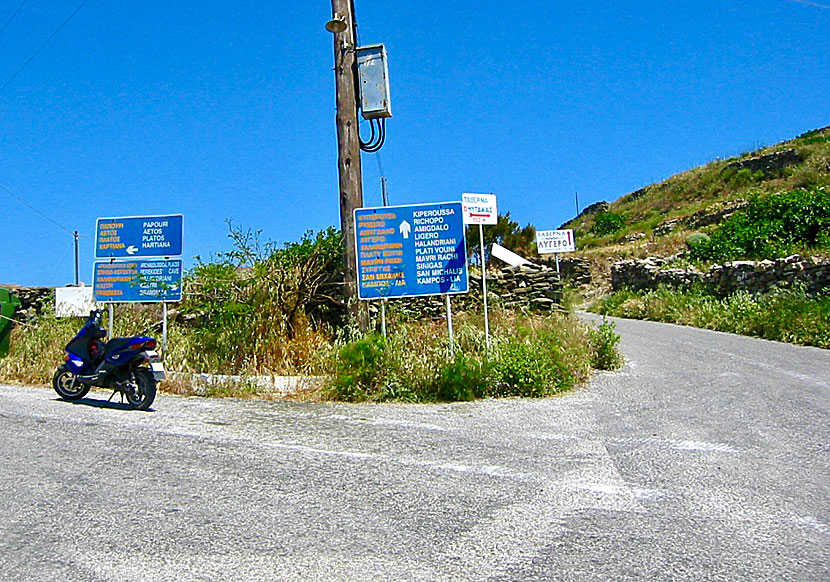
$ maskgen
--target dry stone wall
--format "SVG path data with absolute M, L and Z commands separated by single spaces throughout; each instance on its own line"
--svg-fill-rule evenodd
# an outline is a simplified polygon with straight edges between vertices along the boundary
M 20 300 L 21 304 L 12 318 L 17 321 L 29 322 L 42 315 L 45 309 L 53 310 L 54 304 L 54 288 L 50 287 L 30 287 L 8 286 L 7 289 Z
M 548 312 L 561 306 L 562 282 L 555 269 L 544 266 L 506 267 L 498 271 L 488 271 L 487 279 L 488 305 L 511 309 L 541 312 Z M 414 319 L 423 318 L 437 318 L 445 315 L 445 299 L 441 297 L 422 297 L 424 298 L 393 299 L 388 302 L 396 311 Z M 453 295 L 451 300 L 453 312 L 472 310 L 480 310 L 483 303 L 482 294 L 482 283 L 480 275 L 471 273 L 469 280 L 469 292 L 465 294 Z M 370 303 L 370 312 L 375 313 L 379 310 L 378 301 Z
M 720 296 L 725 296 L 741 290 L 753 293 L 765 292 L 775 288 L 789 288 L 802 285 L 808 293 L 830 292 L 830 259 L 803 258 L 798 254 L 783 259 L 758 261 L 738 261 L 712 266 L 707 273 L 693 268 L 665 268 L 675 257 L 665 259 L 653 257 L 642 260 L 627 260 L 618 262 L 611 267 L 612 287 L 615 291 L 625 287 L 637 290 L 650 290 L 662 285 L 684 289 L 699 285 Z

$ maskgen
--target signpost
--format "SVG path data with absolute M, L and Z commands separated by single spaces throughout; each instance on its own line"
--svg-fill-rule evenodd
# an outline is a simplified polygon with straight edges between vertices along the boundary
M 559 271 L 559 254 L 566 252 L 576 252 L 576 246 L 574 234 L 572 229 L 566 229 L 563 230 L 537 231 L 536 236 L 537 248 L 538 254 L 556 254 L 556 260 L 557 274 Z
M 96 244 L 95 257 L 99 259 L 144 257 L 173 257 L 182 255 L 183 215 L 123 217 L 115 218 L 98 218 L 96 226 Z
M 100 302 L 158 302 L 181 301 L 181 292 L 182 262 L 179 258 L 174 260 L 147 260 L 100 262 L 95 263 L 93 278 L 94 300 Z
M 118 302 L 161 302 L 163 306 L 163 324 L 162 353 L 166 353 L 167 335 L 167 301 L 181 301 L 182 254 L 183 242 L 183 214 L 172 215 L 116 217 L 97 218 L 96 230 L 95 259 L 109 259 L 94 263 L 93 294 L 96 301 L 108 303 L 109 321 L 109 337 L 113 336 L 113 303 Z
M 448 324 L 450 337 L 450 351 L 454 352 L 450 295 L 468 292 L 468 274 L 462 204 L 458 202 L 355 209 L 354 214 L 355 221 L 356 261 L 358 298 L 368 300 L 436 295 L 446 295 Z
M 488 307 L 486 280 L 486 261 L 483 242 L 483 224 L 494 225 L 498 222 L 496 195 L 490 194 L 476 194 L 464 193 L 462 197 L 462 201 L 465 224 L 478 224 L 479 228 L 482 277 L 482 289 L 484 305 L 484 311 L 486 346 L 488 350 L 490 346 Z
M 359 298 L 364 300 L 464 293 L 468 292 L 468 278 L 464 229 L 461 202 L 355 209 L 355 216 L 358 292 Z

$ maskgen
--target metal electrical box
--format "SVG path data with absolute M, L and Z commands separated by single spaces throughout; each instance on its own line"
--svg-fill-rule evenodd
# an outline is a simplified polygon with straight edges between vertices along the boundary
M 372 119 L 392 117 L 387 53 L 383 44 L 360 47 L 356 49 L 358 73 L 360 102 L 363 118 Z

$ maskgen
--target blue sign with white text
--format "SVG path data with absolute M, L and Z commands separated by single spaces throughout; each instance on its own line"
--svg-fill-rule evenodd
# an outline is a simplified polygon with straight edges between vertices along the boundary
M 355 209 L 355 225 L 358 295 L 360 299 L 373 299 L 466 293 L 468 289 L 468 278 L 465 235 L 461 202 Z
M 179 215 L 106 218 L 98 218 L 96 226 L 96 238 L 95 257 L 100 259 L 105 258 L 154 257 L 173 257 L 182 255 L 183 223 L 183 215 Z
M 174 260 L 147 260 L 100 262 L 94 263 L 93 286 L 93 294 L 96 302 L 173 302 L 182 300 L 182 260 Z

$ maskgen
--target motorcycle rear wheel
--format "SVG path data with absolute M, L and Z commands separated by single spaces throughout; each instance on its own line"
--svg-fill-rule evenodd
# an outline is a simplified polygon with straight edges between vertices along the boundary
M 90 385 L 75 381 L 75 375 L 64 366 L 60 366 L 54 374 L 52 384 L 54 389 L 61 398 L 70 401 L 75 401 L 84 397 L 90 391 Z
M 156 383 L 151 371 L 146 368 L 138 368 L 134 370 L 134 378 L 131 384 L 132 391 L 126 393 L 126 399 L 131 408 L 139 410 L 148 410 L 152 404 L 156 395 Z

